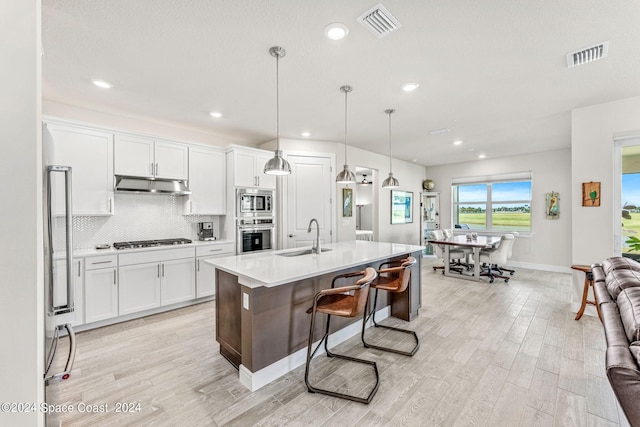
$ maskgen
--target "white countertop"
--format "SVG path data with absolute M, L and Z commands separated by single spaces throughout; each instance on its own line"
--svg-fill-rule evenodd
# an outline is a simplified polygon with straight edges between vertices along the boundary
M 188 244 L 157 246 L 144 248 L 122 249 L 118 250 L 113 248 L 113 245 L 108 249 L 84 249 L 74 250 L 73 253 L 74 257 L 88 257 L 95 256 L 114 255 L 134 252 L 149 251 L 184 248 L 192 248 L 200 246 L 234 243 L 234 240 L 223 240 L 205 241 L 193 240 L 193 242 Z M 64 257 L 64 252 L 56 252 L 53 259 L 59 259 Z
M 374 242 L 354 240 L 352 241 L 327 244 L 322 247 L 332 250 L 318 254 L 312 254 L 290 257 L 277 255 L 283 253 L 301 251 L 309 247 L 255 253 L 235 256 L 223 257 L 205 261 L 222 270 L 237 276 L 243 285 L 253 288 L 262 286 L 267 287 L 272 287 L 368 263 L 375 267 L 378 261 L 388 258 L 423 250 L 423 246 L 381 242 Z

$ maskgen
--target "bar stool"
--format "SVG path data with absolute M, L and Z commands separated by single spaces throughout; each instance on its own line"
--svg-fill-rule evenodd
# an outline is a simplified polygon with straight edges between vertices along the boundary
M 598 316 L 602 323 L 602 318 L 599 306 L 597 302 L 597 297 L 594 289 L 594 301 L 587 300 L 589 289 L 589 287 L 593 287 L 594 280 L 590 265 L 572 265 L 571 268 L 575 270 L 581 271 L 585 273 L 585 279 L 583 291 L 582 300 L 581 306 L 574 320 L 579 320 L 582 316 L 585 310 L 587 304 L 593 305 L 596 307 Z
M 364 313 L 368 301 L 369 287 L 372 281 L 376 278 L 377 274 L 375 269 L 368 267 L 364 271 L 340 275 L 333 278 L 331 288 L 320 291 L 315 295 L 313 307 L 306 312 L 312 313 L 305 373 L 305 383 L 310 393 L 319 393 L 368 404 L 378 390 L 379 384 L 379 375 L 376 362 L 338 354 L 330 352 L 327 345 L 331 315 L 336 316 L 353 318 Z M 371 365 L 375 373 L 376 381 L 374 387 L 366 398 L 345 394 L 312 386 L 309 381 L 310 364 L 313 357 L 324 341 L 325 350 L 328 357 L 334 357 L 350 361 Z M 327 313 L 326 327 L 324 335 L 313 352 L 311 351 L 313 343 L 313 336 L 316 313 Z M 341 278 L 357 277 L 362 277 L 353 285 L 334 288 L 336 281 Z
M 370 286 L 375 290 L 373 307 L 369 313 L 364 317 L 361 338 L 365 347 L 372 348 L 413 357 L 420 345 L 418 337 L 414 331 L 395 327 L 378 324 L 375 319 L 375 314 L 378 295 L 379 290 L 395 293 L 399 293 L 405 291 L 410 281 L 412 268 L 417 262 L 414 257 L 409 257 L 400 261 L 385 262 L 379 266 L 378 277 Z M 416 345 L 409 351 L 404 351 L 391 348 L 374 345 L 366 342 L 365 337 L 365 326 L 369 318 L 372 318 L 374 327 L 387 329 L 408 334 L 413 335 Z M 386 264 L 392 267 L 382 269 Z

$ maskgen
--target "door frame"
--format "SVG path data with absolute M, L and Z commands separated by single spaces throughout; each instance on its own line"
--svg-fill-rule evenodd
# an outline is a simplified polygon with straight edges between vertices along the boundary
M 279 197 L 276 197 L 276 205 L 277 209 L 276 216 L 276 249 L 284 249 L 285 242 L 287 242 L 287 229 L 286 224 L 288 224 L 287 211 L 286 207 L 288 203 L 286 190 L 284 181 L 287 177 L 282 177 L 282 179 L 278 179 L 276 185 L 276 193 Z M 285 159 L 289 160 L 289 156 L 296 156 L 313 157 L 328 158 L 330 161 L 330 172 L 332 176 L 336 169 L 336 157 L 334 153 L 301 151 L 292 150 L 288 151 L 284 154 Z M 337 222 L 336 205 L 336 184 L 332 181 L 330 187 L 330 195 L 333 207 L 331 210 L 331 243 L 336 241 Z

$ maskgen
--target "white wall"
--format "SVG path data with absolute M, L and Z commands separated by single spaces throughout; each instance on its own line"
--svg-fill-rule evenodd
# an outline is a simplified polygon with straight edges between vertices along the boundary
M 441 193 L 441 202 L 440 214 L 441 228 L 452 228 L 451 201 L 451 188 L 452 178 L 470 177 L 530 171 L 532 175 L 532 210 L 531 214 L 532 228 L 531 236 L 519 238 L 514 245 L 513 257 L 509 264 L 554 271 L 568 271 L 571 264 L 571 224 L 572 214 L 571 191 L 571 155 L 569 149 L 493 159 L 487 159 L 471 162 L 431 167 L 427 167 L 427 176 L 435 182 L 436 186 L 434 190 Z M 545 194 L 552 191 L 559 192 L 561 207 L 560 218 L 556 220 L 547 220 L 545 214 Z
M 414 163 L 393 159 L 393 174 L 400 182 L 400 190 L 414 192 L 413 215 L 413 223 L 390 225 L 390 213 L 391 209 L 390 190 L 381 188 L 381 183 L 388 175 L 389 157 L 350 146 L 347 153 L 350 169 L 355 172 L 356 166 L 377 171 L 374 183 L 373 197 L 378 199 L 378 212 L 377 231 L 377 240 L 389 242 L 420 245 L 419 204 L 419 194 L 421 190 L 422 181 L 425 177 L 425 167 Z M 297 152 L 334 153 L 336 158 L 335 176 L 344 166 L 344 147 L 343 143 L 290 139 L 280 138 L 280 146 L 286 156 L 287 150 Z M 341 203 L 336 203 L 337 228 L 336 233 L 337 241 L 355 240 L 356 220 L 355 216 L 342 218 Z M 259 148 L 272 149 L 276 146 L 274 141 L 270 141 Z M 343 185 L 336 184 L 336 197 L 341 197 Z
M 0 211 L 0 234 L 2 241 L 0 248 L 0 311 L 4 325 L 0 350 L 0 402 L 43 402 L 44 326 L 42 233 L 41 136 L 40 132 L 41 90 L 40 1 L 4 1 L 0 15 L 0 25 L 5 36 L 0 43 L 0 57 L 4 58 L 0 73 L 0 137 L 4 154 L 0 157 L 0 180 L 2 184 L 3 202 Z M 0 426 L 23 426 L 43 425 L 43 417 L 39 412 L 15 414 L 0 411 Z
M 616 208 L 621 201 L 614 202 L 614 180 L 620 178 L 614 176 L 613 168 L 614 162 L 614 138 L 623 136 L 640 135 L 640 97 L 635 97 L 578 109 L 572 111 L 572 195 L 573 215 L 572 219 L 573 239 L 573 252 L 572 263 L 577 264 L 588 264 L 599 262 L 615 254 L 614 223 L 621 220 L 620 210 Z M 601 182 L 601 207 L 582 207 L 582 183 L 590 181 Z

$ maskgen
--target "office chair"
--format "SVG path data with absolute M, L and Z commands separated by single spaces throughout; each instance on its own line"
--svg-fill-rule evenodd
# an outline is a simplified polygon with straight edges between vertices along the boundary
M 484 265 L 483 270 L 479 275 L 489 277 L 489 282 L 493 283 L 495 278 L 501 278 L 505 279 L 505 283 L 508 283 L 510 277 L 503 275 L 501 271 L 497 269 L 496 265 L 505 264 L 507 260 L 507 256 L 510 250 L 511 245 L 513 244 L 514 238 L 513 234 L 507 234 L 503 235 L 499 244 L 496 248 L 482 249 L 480 250 L 479 259 Z

